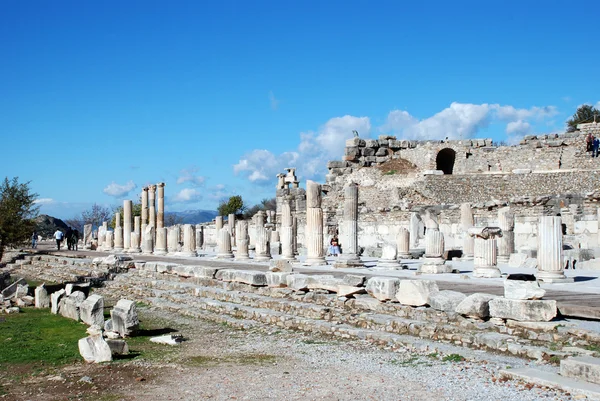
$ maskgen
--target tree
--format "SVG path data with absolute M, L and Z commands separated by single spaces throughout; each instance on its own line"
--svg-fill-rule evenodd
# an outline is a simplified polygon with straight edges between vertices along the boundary
M 23 183 L 19 183 L 16 176 L 11 181 L 6 177 L 0 186 L 0 260 L 6 247 L 16 247 L 26 244 L 31 237 L 35 226 L 33 219 L 37 216 L 39 208 L 35 204 L 38 194 L 32 193 L 29 187 L 30 182 Z
M 265 198 L 258 204 L 246 209 L 243 214 L 245 219 L 249 219 L 253 217 L 258 211 L 263 210 L 263 211 L 268 210 L 276 210 L 276 198 Z
M 579 106 L 572 118 L 567 121 L 567 132 L 573 132 L 577 130 L 577 126 L 578 124 L 594 122 L 596 117 L 600 121 L 600 111 L 591 105 L 583 104 L 585 105 Z
M 82 212 L 81 220 L 83 220 L 83 224 L 92 224 L 92 228 L 97 228 L 101 226 L 104 221 L 108 221 L 112 216 L 112 212 L 106 207 L 94 203 L 90 209 Z
M 217 210 L 220 216 L 226 216 L 230 214 L 241 214 L 246 210 L 246 206 L 245 206 L 241 196 L 237 195 L 231 197 L 227 200 L 223 199 L 220 203 Z
M 124 216 L 124 211 L 123 206 L 120 206 L 115 208 L 114 207 L 111 221 L 109 224 L 110 227 L 113 228 L 115 227 L 116 219 L 115 220 L 116 214 L 116 213 L 120 213 L 121 222 L 121 226 L 122 224 Z M 141 202 L 139 203 L 133 203 L 132 206 L 132 219 L 136 216 L 141 216 L 142 212 L 142 207 Z

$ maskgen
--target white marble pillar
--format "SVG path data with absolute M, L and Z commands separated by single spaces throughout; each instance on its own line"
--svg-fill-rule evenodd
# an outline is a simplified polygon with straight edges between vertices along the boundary
M 511 254 L 514 253 L 514 215 L 509 207 L 503 207 L 498 210 L 498 215 L 499 227 L 502 231 L 502 237 L 498 238 L 498 261 L 504 263 L 508 262 Z
M 108 232 L 108 222 L 104 221 L 102 224 L 102 227 L 101 227 L 104 234 L 100 249 L 105 250 L 111 250 L 112 248 L 112 238 L 109 246 L 106 243 L 106 235 Z
M 298 255 L 298 221 L 296 216 L 292 216 L 292 229 L 293 235 L 292 233 L 293 243 L 293 253 L 294 255 Z
M 180 251 L 180 243 L 179 245 L 181 235 L 180 231 L 181 229 L 179 225 L 175 225 L 168 228 L 167 237 L 167 248 L 168 254 L 172 256 L 179 255 Z
M 218 233 L 219 238 L 218 243 L 218 252 L 216 256 L 217 259 L 229 259 L 234 257 L 232 250 L 231 237 L 230 232 L 228 228 L 222 228 Z
M 108 251 L 114 250 L 113 249 L 113 241 L 114 235 L 113 231 L 108 231 L 107 230 L 104 244 L 105 248 L 104 249 Z
M 198 250 L 203 249 L 204 243 L 204 226 L 197 223 L 196 228 L 196 250 Z
M 133 232 L 137 234 L 137 237 L 135 241 L 132 239 L 132 246 L 134 252 L 141 252 L 141 236 L 142 238 L 141 232 L 142 234 L 141 227 L 141 216 L 135 216 L 134 219 L 134 228 Z
M 118 252 L 119 252 L 123 251 L 124 247 L 123 229 L 121 225 L 121 214 L 118 212 L 116 212 L 115 215 L 114 241 L 114 250 Z
M 249 246 L 248 225 L 248 221 L 244 220 L 240 220 L 236 222 L 236 237 L 237 245 L 236 252 L 235 256 L 236 260 L 246 260 L 250 259 L 249 254 Z
M 323 223 L 323 212 L 321 208 L 321 185 L 311 180 L 307 180 L 306 189 L 306 228 L 305 232 L 307 252 L 307 257 L 303 264 L 308 265 L 326 265 L 324 246 Z
M 157 225 L 156 224 L 156 192 L 157 186 L 155 185 L 151 185 L 150 184 L 148 193 L 149 197 L 149 205 L 148 209 L 149 213 L 149 220 L 148 224 L 156 229 Z M 156 235 L 156 231 L 154 231 L 154 235 Z
M 265 225 L 266 213 L 266 212 L 261 210 L 257 212 L 254 217 L 255 219 L 255 224 L 257 227 L 261 227 Z
M 229 214 L 228 217 L 228 230 L 230 234 L 231 238 L 231 246 L 236 246 L 236 243 L 235 238 L 236 240 L 235 223 L 236 221 L 235 214 Z
M 269 230 L 263 226 L 256 227 L 256 237 L 255 254 L 254 261 L 268 261 L 272 258 L 270 252 L 270 242 L 269 244 L 270 235 Z
M 420 220 L 417 212 L 411 212 L 410 219 L 409 227 L 410 237 L 410 248 L 413 249 L 418 247 L 419 240 L 420 234 Z
M 420 273 L 431 274 L 450 273 L 453 268 L 449 265 L 445 264 L 445 260 L 443 256 L 445 249 L 444 237 L 442 232 L 440 232 L 438 228 L 431 228 L 427 227 L 425 235 L 425 254 L 421 264 L 418 270 Z
M 223 216 L 220 215 L 215 217 L 215 226 L 217 233 L 222 229 L 223 227 Z M 218 234 L 217 234 L 217 238 L 218 238 Z
M 344 188 L 344 205 L 341 229 L 341 240 L 340 244 L 342 248 L 342 254 L 339 255 L 335 263 L 334 267 L 361 267 L 364 265 L 358 255 L 358 195 L 358 186 L 352 182 Z
M 143 247 L 144 239 L 146 228 L 148 224 L 148 220 L 149 210 L 148 205 L 149 191 L 148 187 L 143 187 L 141 197 L 141 214 L 140 237 L 140 246 Z
M 166 255 L 167 253 L 167 229 L 166 227 L 156 228 L 156 244 L 154 250 L 154 255 Z
M 474 257 L 474 238 L 468 234 L 468 230 L 474 226 L 474 219 L 470 203 L 463 203 L 460 208 L 461 228 L 463 235 L 463 242 L 462 259 L 467 260 L 472 260 Z
M 401 227 L 396 237 L 398 257 L 400 259 L 405 259 L 413 257 L 410 252 L 410 233 L 405 227 Z
M 86 224 L 84 225 L 83 236 L 83 243 L 84 249 L 88 250 L 92 248 L 91 246 L 92 238 L 92 228 L 93 228 L 92 224 Z
M 473 238 L 474 240 L 474 257 L 473 261 L 474 265 L 473 276 L 483 278 L 496 278 L 501 277 L 501 272 L 497 265 L 497 238 L 491 238 L 487 239 L 481 238 Z
M 132 221 L 132 200 L 124 200 L 123 205 L 123 244 L 124 252 L 129 252 L 131 245 Z
M 139 234 L 135 231 L 131 233 L 130 240 L 131 242 L 129 252 L 132 253 L 137 253 L 141 252 Z
M 537 253 L 538 265 L 536 278 L 541 281 L 551 283 L 572 282 L 573 278 L 567 278 L 564 274 L 563 243 L 562 234 L 562 222 L 560 217 L 556 216 L 543 216 L 539 218 L 538 233 L 538 249 Z
M 293 247 L 293 219 L 291 211 L 291 207 L 289 199 L 284 199 L 281 206 L 281 219 L 282 223 L 280 228 L 281 232 L 280 236 L 282 253 L 281 258 L 285 260 L 295 260 L 295 257 Z
M 195 229 L 193 225 L 189 224 L 185 224 L 183 227 L 183 232 L 184 236 L 183 243 L 182 256 L 193 257 L 198 256 L 195 247 Z
M 143 236 L 142 252 L 145 254 L 152 254 L 154 249 L 154 241 L 155 229 L 152 225 L 147 225 Z
M 157 184 L 157 217 L 156 228 L 160 228 L 164 227 L 164 191 L 165 183 L 162 182 Z M 158 235 L 158 230 L 157 233 Z

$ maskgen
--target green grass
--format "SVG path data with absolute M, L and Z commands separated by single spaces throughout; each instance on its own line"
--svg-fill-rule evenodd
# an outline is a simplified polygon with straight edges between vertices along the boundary
M 600 352 L 600 345 L 595 344 L 591 344 L 591 345 L 584 346 L 584 349 L 595 352 Z
M 397 173 L 397 171 L 395 170 L 391 170 L 387 172 L 382 175 L 393 175 Z
M 444 356 L 442 360 L 445 362 L 460 362 L 465 361 L 465 358 L 462 356 L 458 354 L 450 354 L 445 356 Z
M 60 365 L 82 360 L 78 348 L 78 340 L 87 336 L 86 331 L 87 326 L 70 319 L 50 313 L 49 309 L 42 309 L 24 308 L 21 313 L 4 315 L 4 321 L 0 322 L 0 367 L 4 368 L 10 364 L 29 364 Z
M 203 367 L 216 366 L 222 364 L 249 365 L 256 365 L 271 364 L 277 361 L 275 355 L 263 354 L 242 354 L 240 355 L 212 356 L 193 356 L 188 359 L 188 363 L 193 366 L 199 366 Z

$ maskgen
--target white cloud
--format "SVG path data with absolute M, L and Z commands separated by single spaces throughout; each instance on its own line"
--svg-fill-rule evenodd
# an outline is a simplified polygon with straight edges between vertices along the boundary
M 322 172 L 327 161 L 341 158 L 345 145 L 345 140 L 353 136 L 352 131 L 356 129 L 362 137 L 368 137 L 371 129 L 369 117 L 357 117 L 346 115 L 346 116 L 333 118 L 328 121 L 316 132 L 311 131 L 300 134 L 300 143 L 296 151 L 286 152 L 276 155 L 267 150 L 261 149 L 254 150 L 246 154 L 233 168 L 236 174 L 243 173 L 252 183 L 263 184 L 272 183 L 278 173 L 283 172 L 286 167 L 298 167 L 297 171 L 304 178 L 313 178 Z
M 40 199 L 36 199 L 33 203 L 41 205 L 46 204 L 50 204 L 55 202 L 54 199 L 50 198 L 38 198 Z
M 281 101 L 277 99 L 274 94 L 273 91 L 269 91 L 268 97 L 269 99 L 270 105 L 272 110 L 277 110 L 279 106 L 280 102 Z
M 191 188 L 186 188 L 181 190 L 171 199 L 170 199 L 172 203 L 194 203 L 200 201 L 202 198 L 201 193 L 197 189 Z
M 186 169 L 182 169 L 178 178 L 176 182 L 178 184 L 182 184 L 188 182 L 195 186 L 201 186 L 205 181 L 205 177 L 203 176 L 196 175 L 199 169 L 194 166 Z
M 131 180 L 126 183 L 126 184 L 122 185 L 116 184 L 114 181 L 103 189 L 104 194 L 118 198 L 122 198 L 138 186 Z
M 513 121 L 507 124 L 506 131 L 507 135 L 517 135 L 522 136 L 528 134 L 531 130 L 531 126 L 529 123 L 522 120 L 517 120 L 519 121 Z

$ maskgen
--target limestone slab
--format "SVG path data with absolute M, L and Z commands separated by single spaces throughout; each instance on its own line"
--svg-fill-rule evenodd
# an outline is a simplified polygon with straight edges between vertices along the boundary
M 432 280 L 401 280 L 395 297 L 402 305 L 421 306 L 428 304 L 429 295 L 434 292 L 439 292 L 439 289 L 436 282 Z
M 540 287 L 538 281 L 536 281 L 504 280 L 504 294 L 505 298 L 513 299 L 532 300 L 537 299 L 541 299 L 545 295 L 546 291 Z
M 103 338 L 101 334 L 80 339 L 78 343 L 79 351 L 84 360 L 87 362 L 93 363 L 108 362 L 112 360 L 112 353 L 110 348 L 106 341 Z
M 591 356 L 581 356 L 577 357 L 572 357 L 565 359 L 560 362 L 560 373 L 562 376 L 569 377 L 597 384 L 600 384 L 600 358 L 596 358 Z
M 135 302 L 126 299 L 122 299 L 117 302 L 114 308 L 110 311 L 112 327 L 112 331 L 119 333 L 123 337 L 133 334 L 137 329 L 139 325 L 139 320 L 136 307 Z
M 466 295 L 460 292 L 448 290 L 444 290 L 442 291 L 434 292 L 430 293 L 428 300 L 428 304 L 434 309 L 446 312 L 455 312 L 456 308 L 466 297 Z
M 511 319 L 519 321 L 550 321 L 557 315 L 557 305 L 555 300 L 519 300 L 503 298 L 500 297 L 489 301 L 490 316 L 496 318 Z
M 35 298 L 35 307 L 38 308 L 48 308 L 50 305 L 50 298 L 46 289 L 44 285 L 42 284 L 36 288 L 34 292 Z
M 267 286 L 272 287 L 287 287 L 287 277 L 292 273 L 286 272 L 267 272 L 265 274 L 267 282 Z
M 234 276 L 234 281 L 254 286 L 267 286 L 267 280 L 264 272 L 249 270 L 236 270 Z
M 103 327 L 104 325 L 104 298 L 101 296 L 96 294 L 92 294 L 80 304 L 80 317 L 83 322 L 91 326 L 96 325 Z
M 470 317 L 473 317 L 481 319 L 485 319 L 489 317 L 489 301 L 498 297 L 498 296 L 490 294 L 482 293 L 475 293 L 468 296 L 462 301 L 457 305 L 455 311 L 460 314 Z
M 372 277 L 367 281 L 366 288 L 367 293 L 377 299 L 381 301 L 394 300 L 396 299 L 396 294 L 398 291 L 399 285 L 401 280 L 397 278 L 387 277 Z
M 310 276 L 303 274 L 291 274 L 286 277 L 287 286 L 295 291 L 299 291 L 308 289 L 308 285 Z

